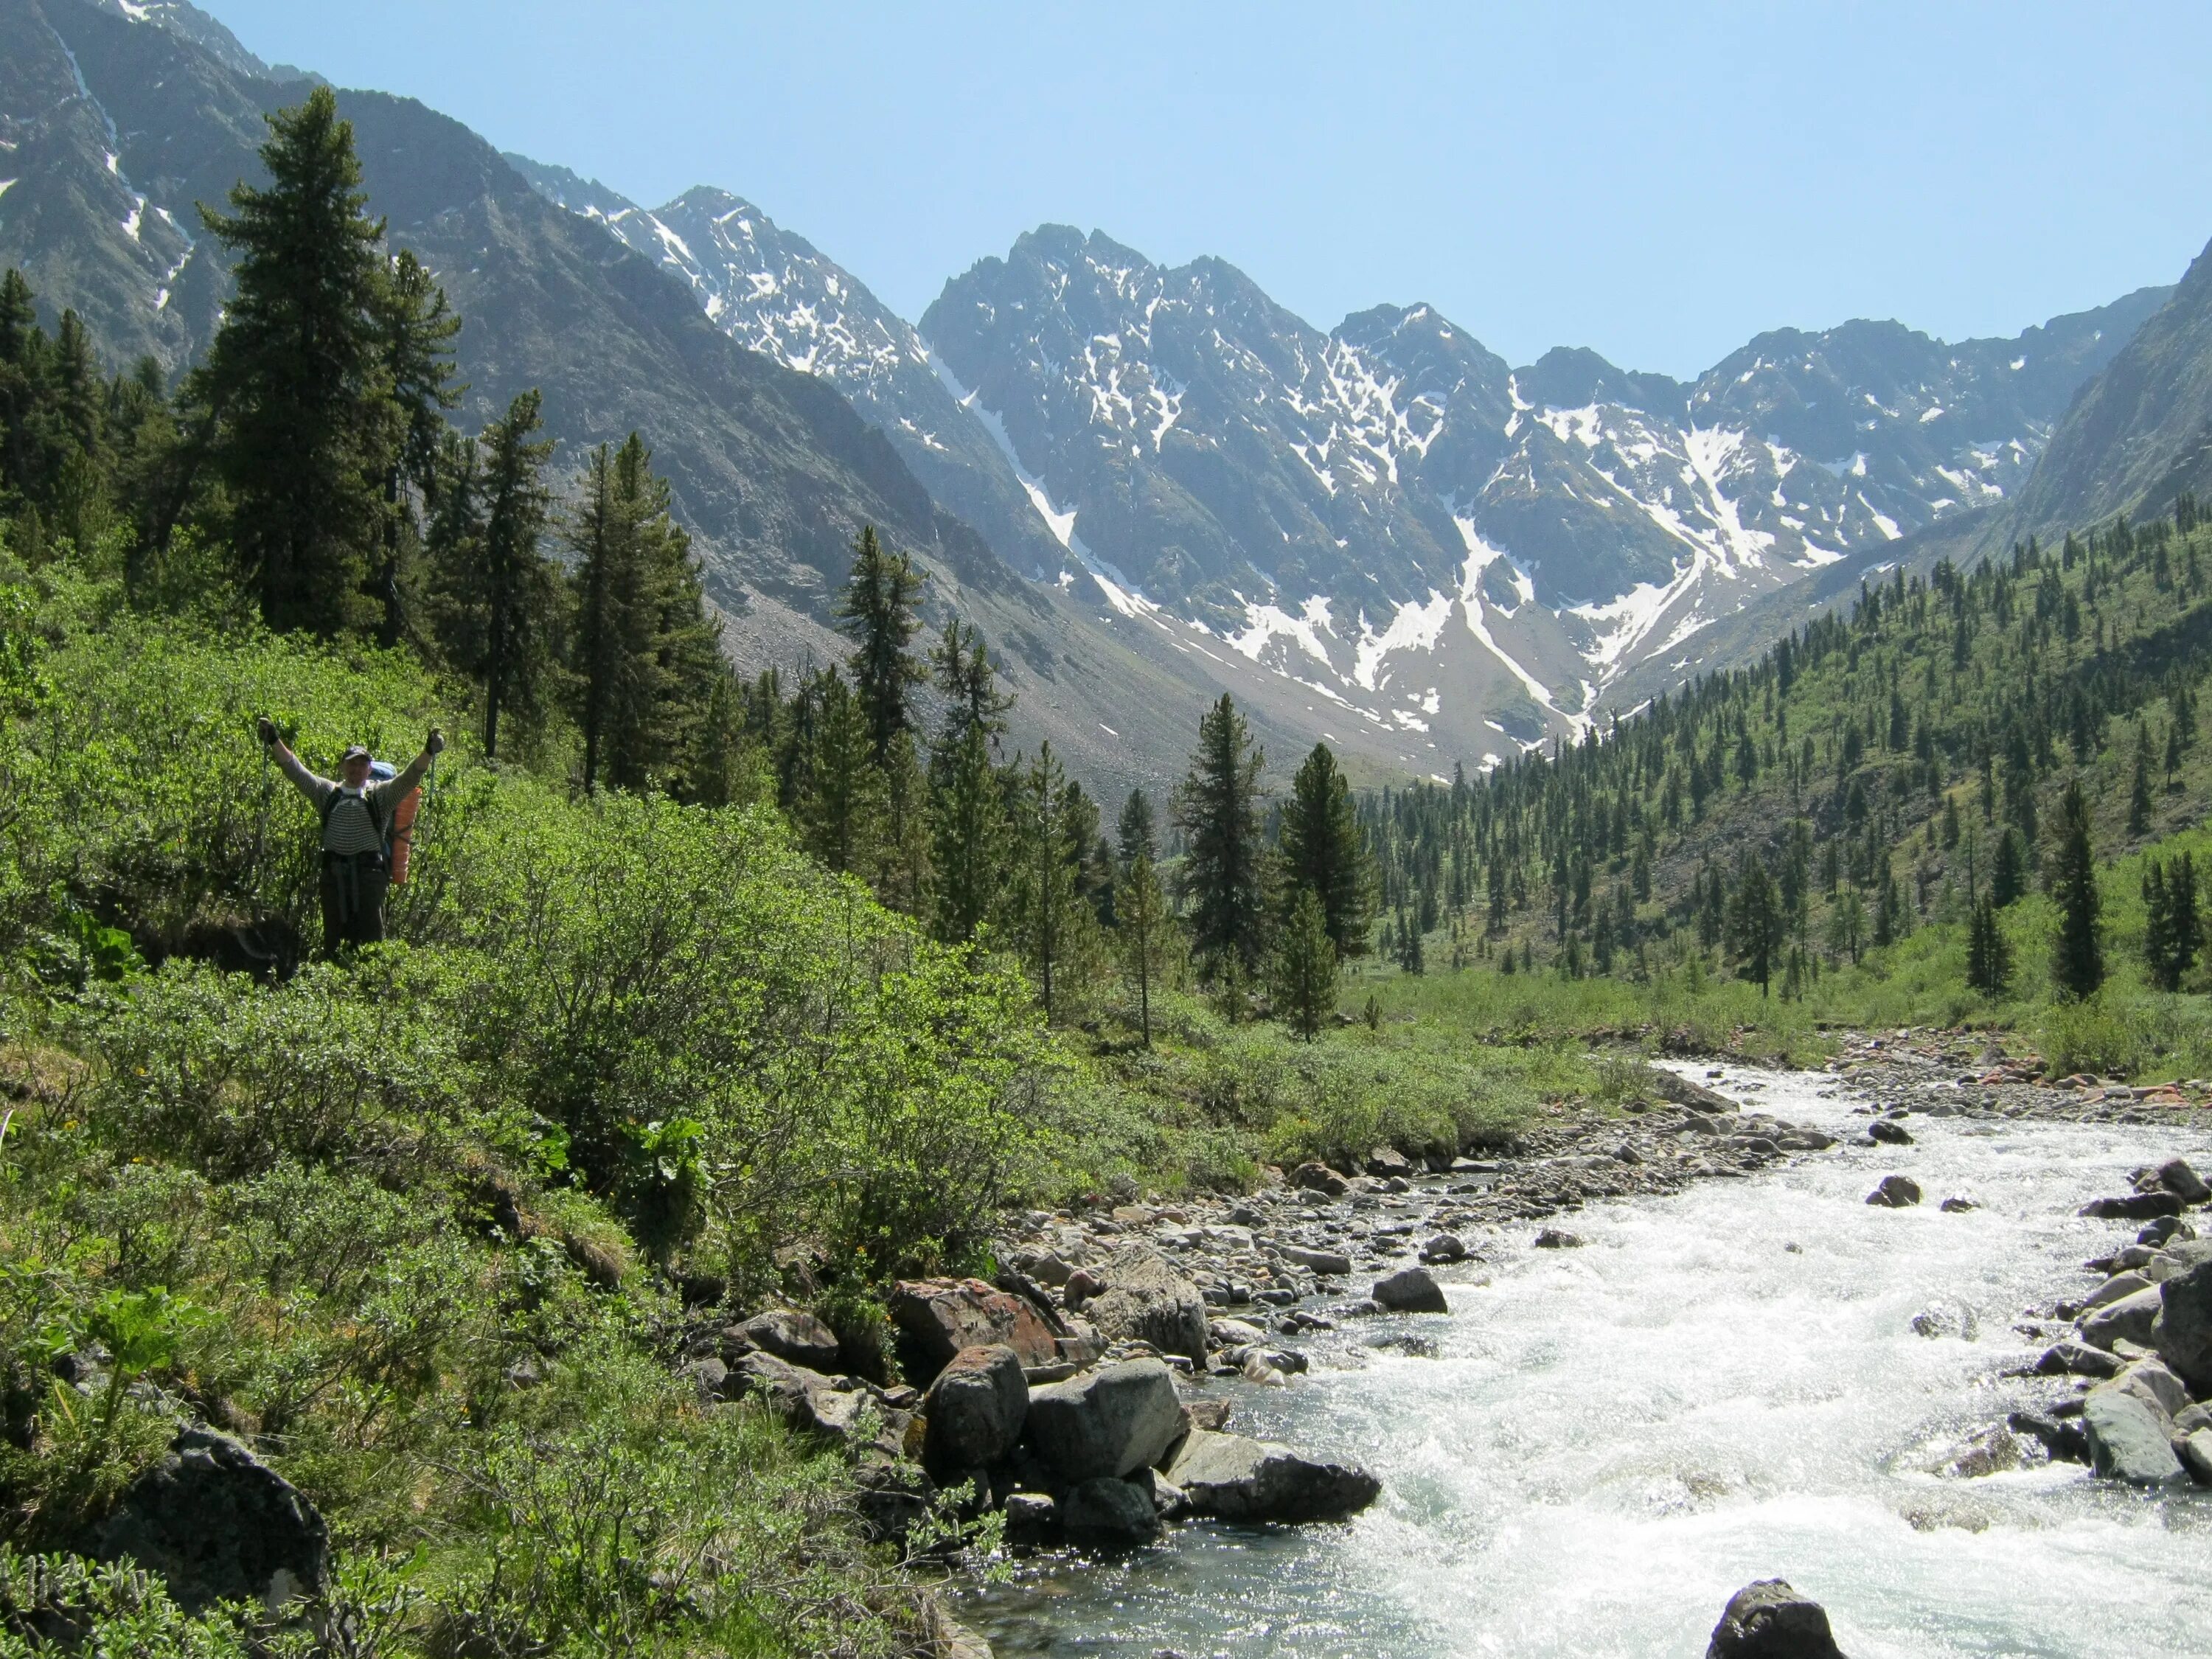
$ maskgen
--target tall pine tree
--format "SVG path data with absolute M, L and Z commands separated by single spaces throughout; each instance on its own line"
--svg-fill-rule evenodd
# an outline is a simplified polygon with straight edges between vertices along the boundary
M 1292 906 L 1297 891 L 1311 891 L 1320 906 L 1325 927 L 1340 959 L 1365 954 L 1372 921 L 1372 865 L 1344 776 L 1328 745 L 1317 743 L 1298 770 L 1283 811 L 1280 836 L 1283 875 Z
M 375 619 L 380 609 L 364 587 L 384 549 L 384 483 L 403 444 L 403 426 L 380 335 L 388 274 L 380 250 L 384 225 L 367 216 L 350 124 L 338 118 L 333 92 L 318 87 L 302 105 L 268 116 L 271 137 L 260 153 L 270 180 L 265 188 L 240 183 L 230 193 L 231 213 L 202 209 L 208 230 L 235 255 L 234 294 L 205 362 L 187 386 L 227 506 L 229 544 L 270 628 L 331 634 Z
M 2053 892 L 2060 908 L 2060 925 L 2053 946 L 2052 973 L 2054 985 L 2063 996 L 2078 1000 L 2094 995 L 2102 985 L 2106 972 L 2100 934 L 2100 903 L 2087 807 L 2077 779 L 2069 783 L 2062 808 L 2062 825 L 2053 868 Z
M 1265 942 L 1265 906 L 1259 806 L 1264 754 L 1254 745 L 1245 722 L 1225 692 L 1200 722 L 1198 747 L 1173 800 L 1173 822 L 1186 837 L 1187 850 L 1180 883 L 1189 920 L 1193 951 L 1210 978 L 1229 975 L 1249 982 L 1261 960 Z

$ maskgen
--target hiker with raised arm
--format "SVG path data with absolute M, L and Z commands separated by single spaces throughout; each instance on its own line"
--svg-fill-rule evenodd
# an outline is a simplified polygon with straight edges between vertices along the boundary
M 383 781 L 372 778 L 373 757 L 365 746 L 351 744 L 341 757 L 339 780 L 322 778 L 307 769 L 282 738 L 273 721 L 264 716 L 257 720 L 257 731 L 270 757 L 317 811 L 321 822 L 320 896 L 326 954 L 335 955 L 343 945 L 379 942 L 384 938 L 383 905 L 392 878 L 393 821 L 399 805 L 411 795 L 445 744 L 441 730 L 432 727 L 422 752 L 397 776 Z

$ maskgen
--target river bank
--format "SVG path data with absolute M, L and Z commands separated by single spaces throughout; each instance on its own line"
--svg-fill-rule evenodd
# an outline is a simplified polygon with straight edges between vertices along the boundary
M 1698 1652 L 1719 1605 L 1748 1579 L 1780 1575 L 1828 1605 L 1847 1653 L 2183 1651 L 2212 1613 L 2195 1573 L 2212 1511 L 2195 1492 L 2144 1500 L 2028 1449 L 2000 1468 L 1973 1461 L 1990 1429 L 2070 1383 L 2023 1376 L 2051 1340 L 2056 1301 L 2083 1290 L 2082 1261 L 2112 1250 L 2119 1226 L 2074 1212 L 2156 1155 L 2204 1157 L 2205 1121 L 2196 1104 L 1978 1079 L 2003 1067 L 1982 1039 L 1914 1036 L 1850 1041 L 1824 1073 L 1682 1066 L 1742 1108 L 1734 1115 L 1667 1102 L 1616 1116 L 1565 1111 L 1479 1170 L 1359 1176 L 1340 1195 L 1293 1187 L 1239 1204 L 1143 1206 L 1031 1227 L 1012 1249 L 1153 1243 L 1209 1285 L 1218 1314 L 1241 1317 L 1307 1364 L 1280 1383 L 1220 1375 L 1189 1385 L 1246 1431 L 1365 1463 L 1383 1479 L 1382 1501 L 1350 1525 L 1301 1530 L 1190 1527 L 1158 1548 L 1094 1565 L 1044 1554 L 968 1608 L 1003 1654 L 1201 1652 L 1388 1654 Z M 1468 1256 L 1431 1261 L 1449 1315 L 1358 1315 L 1357 1293 L 1449 1231 Z M 1331 1248 L 1354 1270 L 1279 1308 L 1256 1296 L 1302 1287 L 1286 1251 Z M 1867 1206 L 1866 1194 L 1890 1174 L 1913 1178 L 1927 1201 L 1900 1211 Z M 1826 1152 L 1785 1151 L 1789 1125 L 1838 1143 Z M 1547 1224 L 1583 1246 L 1538 1245 Z

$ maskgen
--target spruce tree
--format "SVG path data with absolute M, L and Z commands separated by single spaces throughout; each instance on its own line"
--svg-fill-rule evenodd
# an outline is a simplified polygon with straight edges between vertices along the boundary
M 1225 692 L 1200 722 L 1199 744 L 1184 781 L 1174 794 L 1172 821 L 1188 839 L 1180 884 L 1189 915 L 1193 951 L 1210 978 L 1231 974 L 1240 982 L 1249 982 L 1263 955 L 1265 911 L 1261 841 L 1258 810 L 1263 754 L 1254 746 L 1243 720 Z
M 1326 744 L 1316 744 L 1297 772 L 1281 817 L 1280 848 L 1284 878 L 1292 906 L 1299 891 L 1311 891 L 1320 904 L 1326 926 L 1340 959 L 1365 954 L 1372 917 L 1372 864 L 1344 776 Z
M 539 550 L 551 501 L 541 473 L 553 445 L 534 436 L 541 428 L 539 393 L 520 393 L 476 443 L 447 447 L 448 497 L 431 527 L 429 593 L 432 623 L 446 658 L 457 671 L 477 683 L 482 698 L 485 756 L 498 757 L 503 714 L 533 726 L 548 705 L 556 669 L 559 605 L 558 573 Z
M 1764 998 L 1786 939 L 1785 917 L 1776 887 L 1761 861 L 1747 858 L 1734 894 L 1728 921 L 1728 941 L 1746 977 L 1758 981 Z
M 2100 904 L 2087 804 L 2077 780 L 2069 783 L 2062 808 L 2062 827 L 2053 868 L 2053 891 L 2060 909 L 2060 925 L 2054 945 L 2052 974 L 2055 987 L 2066 999 L 2081 1000 L 2095 994 L 2106 976 L 2099 927 Z
M 2178 988 L 2179 975 L 2174 971 L 2173 915 L 2165 873 L 2158 859 L 2147 859 L 2140 886 L 2146 916 L 2142 951 L 2148 976 L 2155 988 L 2169 992 Z
M 1095 939 L 1095 921 L 1076 888 L 1081 851 L 1068 832 L 1065 772 L 1048 742 L 1041 744 L 1036 760 L 1021 775 L 1016 807 L 1011 906 L 1015 933 L 1024 960 L 1038 984 L 1041 1007 L 1048 1021 L 1064 1017 Z
M 1007 857 L 1005 792 L 991 757 L 988 735 L 981 725 L 970 725 L 949 749 L 941 744 L 932 758 L 930 824 L 934 878 L 933 932 L 949 943 L 967 943 L 997 913 L 1004 900 Z
M 687 535 L 671 516 L 667 482 L 653 475 L 642 439 L 634 432 L 617 453 L 601 444 L 587 465 L 581 501 L 568 530 L 574 560 L 574 704 L 584 744 L 582 782 L 588 793 L 601 782 L 637 792 L 668 779 L 690 750 L 693 729 L 707 711 L 718 676 L 726 672 L 719 647 L 719 627 L 706 613 L 701 580 Z
M 1271 992 L 1277 1017 L 1306 1042 L 1316 1039 L 1326 1018 L 1334 1012 L 1340 956 L 1320 897 L 1312 887 L 1297 887 L 1287 917 L 1278 933 L 1271 963 Z
M 945 725 L 939 740 L 941 747 L 955 747 L 970 727 L 981 729 L 994 743 L 1006 732 L 1006 715 L 1013 706 L 1014 698 L 1000 690 L 981 632 L 956 617 L 951 618 L 929 658 L 933 684 L 946 704 Z
M 241 182 L 230 191 L 231 213 L 201 208 L 207 229 L 234 255 L 233 295 L 204 366 L 192 375 L 186 394 L 207 434 L 207 453 L 223 488 L 230 546 L 270 629 L 332 634 L 375 618 L 380 608 L 363 587 L 385 547 L 383 483 L 404 441 L 403 422 L 380 345 L 379 319 L 386 292 L 382 222 L 369 219 L 349 123 L 338 119 L 333 92 L 318 87 L 303 104 L 268 116 L 271 136 L 260 155 L 270 179 L 265 189 Z
M 1966 977 L 1970 987 L 1995 1000 L 2003 997 L 2008 990 L 2011 970 L 2011 957 L 1993 901 L 1985 895 L 1973 908 L 1969 922 L 1968 952 Z
M 875 763 L 867 715 L 858 696 L 834 666 L 818 677 L 819 713 L 813 724 L 805 787 L 796 812 L 804 845 L 829 870 L 872 883 L 878 877 L 888 814 L 888 787 L 882 769 Z
M 1140 791 L 1132 791 L 1130 807 L 1143 805 L 1141 818 L 1133 818 L 1129 806 L 1122 813 L 1115 941 L 1119 950 L 1122 972 L 1137 991 L 1140 1038 L 1148 1049 L 1152 1042 L 1151 1009 L 1152 993 L 1168 971 L 1174 926 L 1155 866 L 1149 804 Z
M 2149 781 L 2150 762 L 2150 742 L 2147 724 L 2138 721 L 2136 740 L 2126 831 L 2131 836 L 2141 836 L 2148 833 L 2152 822 L 2153 802 Z
M 2029 884 L 2026 842 L 2017 826 L 2007 826 L 1997 842 L 1990 877 L 1990 890 L 1991 900 L 1997 908 L 2004 908 L 2025 895 Z
M 402 251 L 384 272 L 371 307 L 381 368 L 400 424 L 382 482 L 385 507 L 381 562 L 372 580 L 372 592 L 381 609 L 380 641 L 391 647 L 410 635 L 407 568 L 410 555 L 422 530 L 409 511 L 408 490 L 434 511 L 440 451 L 448 429 L 445 413 L 457 404 L 465 388 L 452 383 L 452 342 L 461 325 L 445 295 L 411 251 Z
M 906 555 L 884 549 L 872 526 L 864 526 L 853 545 L 853 563 L 836 615 L 842 629 L 856 644 L 849 665 L 854 690 L 868 720 L 871 740 L 878 765 L 888 763 L 896 735 L 910 728 L 909 703 L 912 689 L 927 680 L 927 670 L 910 648 L 921 624 L 915 612 L 924 576 Z

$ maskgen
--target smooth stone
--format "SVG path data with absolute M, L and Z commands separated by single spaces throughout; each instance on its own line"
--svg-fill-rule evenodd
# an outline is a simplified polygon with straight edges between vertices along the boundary
M 2159 1166 L 2155 1176 L 2160 1186 L 2190 1205 L 2200 1205 L 2212 1200 L 2212 1190 L 2185 1159 L 2175 1158 Z
M 1161 1359 L 1133 1359 L 1107 1365 L 1080 1376 L 1031 1391 L 1028 1408 L 1028 1436 L 1042 1460 L 1063 1480 L 1073 1484 L 1100 1476 L 1121 1477 L 1158 1462 L 1184 1431 L 1188 1418 L 1176 1393 L 1172 1371 Z
M 1342 1276 L 1352 1272 L 1352 1263 L 1348 1256 L 1338 1251 L 1316 1249 L 1296 1245 L 1285 1245 L 1279 1248 L 1283 1258 L 1294 1265 L 1320 1275 Z
M 203 1428 L 188 1426 L 179 1431 L 167 1451 L 128 1486 L 98 1534 L 93 1552 L 103 1562 L 127 1559 L 162 1577 L 173 1599 L 191 1612 L 220 1601 L 252 1601 L 273 1612 L 299 1596 L 320 1593 L 327 1577 L 329 1543 L 325 1521 L 307 1497 L 234 1439 Z
M 1869 1125 L 1868 1133 L 1870 1138 L 1877 1143 L 1902 1146 L 1913 1144 L 1913 1136 L 1901 1125 L 1887 1119 L 1877 1118 Z
M 823 1322 L 811 1314 L 792 1310 L 773 1310 L 757 1316 L 738 1328 L 744 1337 L 756 1347 L 794 1364 L 824 1372 L 836 1366 L 841 1351 L 837 1337 Z
M 2083 1403 L 2082 1426 L 2089 1445 L 2091 1468 L 2095 1474 L 2134 1485 L 2154 1487 L 2182 1479 L 2183 1472 L 2169 1443 L 2165 1426 L 2153 1408 L 2134 1395 L 2105 1383 L 2092 1391 Z
M 1020 1358 L 1009 1346 L 994 1345 L 962 1350 L 932 1382 L 926 1396 L 925 1466 L 939 1479 L 997 1464 L 1015 1449 L 1026 1420 L 1030 1392 Z
M 1441 1287 L 1424 1267 L 1408 1267 L 1375 1282 L 1371 1293 L 1372 1300 L 1384 1310 L 1401 1312 L 1449 1312 L 1448 1304 Z
M 1180 1354 L 1201 1365 L 1206 1359 L 1208 1317 L 1205 1300 L 1197 1285 L 1150 1245 L 1131 1244 L 1120 1249 L 1098 1272 L 1106 1287 L 1086 1303 L 1085 1314 L 1109 1340 L 1147 1341 L 1163 1353 Z
M 1584 1242 L 1578 1235 L 1560 1229 L 1547 1228 L 1539 1232 L 1534 1240 L 1534 1247 L 1540 1249 L 1570 1249 L 1581 1247 Z
M 2194 1480 L 2200 1485 L 2212 1485 L 2212 1428 L 2198 1428 L 2186 1436 L 2180 1443 L 2179 1457 Z
M 1367 1507 L 1380 1492 L 1381 1483 L 1373 1474 L 1354 1465 L 1316 1462 L 1280 1444 L 1235 1435 L 1194 1430 L 1166 1472 L 1169 1481 L 1182 1491 L 1193 1511 L 1233 1521 L 1293 1522 L 1342 1519 Z
M 2099 1308 L 2152 1287 L 2153 1281 L 2142 1273 L 2124 1272 L 2112 1275 L 2084 1299 L 2081 1304 L 2085 1310 Z
M 1060 1518 L 1066 1534 L 1073 1540 L 1110 1547 L 1128 1547 L 1152 1542 L 1162 1531 L 1161 1517 L 1150 1492 L 1130 1481 L 1111 1477 L 1095 1477 L 1076 1485 L 1060 1505 Z
M 1419 1252 L 1420 1260 L 1425 1263 L 1447 1264 L 1465 1260 L 1468 1254 L 1468 1247 L 1461 1237 L 1452 1233 L 1441 1233 L 1424 1243 Z
M 2156 1293 L 2160 1305 L 2151 1322 L 2148 1340 L 2171 1369 L 2198 1395 L 2212 1398 L 2212 1261 L 2203 1261 L 2162 1282 Z
M 2157 1217 L 2177 1216 L 2184 1206 L 2182 1200 L 2173 1193 L 2160 1190 L 2121 1196 L 2095 1199 L 2081 1207 L 2076 1214 L 2094 1218 L 2143 1220 Z
M 1908 1207 L 1921 1203 L 1922 1189 L 1911 1177 L 1898 1174 L 1891 1174 L 1883 1177 L 1865 1201 L 1868 1205 L 1883 1207 Z
M 1706 1659 L 1844 1659 L 1835 1643 L 1826 1611 L 1819 1603 L 1800 1595 L 1785 1580 L 1773 1579 L 1753 1582 L 1731 1596 L 1709 1643 Z
M 2162 1285 L 2140 1291 L 2091 1311 L 2080 1321 L 2081 1340 L 2110 1352 L 2119 1340 L 2152 1346 L 2154 1326 L 2161 1308 Z M 2185 1376 L 2183 1366 L 2174 1366 Z
M 1954 1194 L 1944 1199 L 1939 1206 L 1941 1212 L 1947 1213 L 1965 1213 L 1975 1211 L 1980 1207 L 1978 1201 L 1968 1196 L 1961 1194 Z
M 2102 1379 L 2118 1375 L 2124 1367 L 2123 1362 L 2108 1352 L 2073 1338 L 2066 1338 L 2047 1349 L 2039 1359 L 2034 1369 L 2040 1375 L 2077 1375 Z

